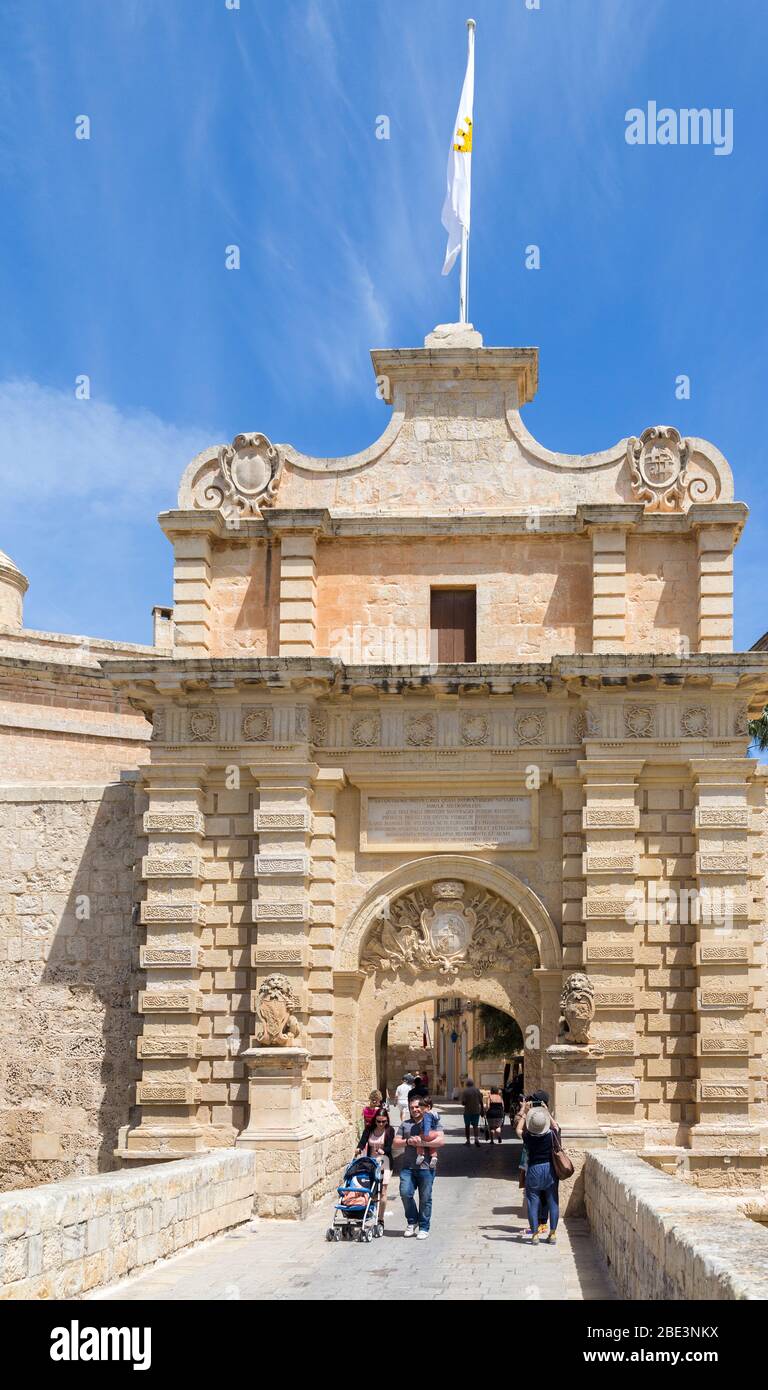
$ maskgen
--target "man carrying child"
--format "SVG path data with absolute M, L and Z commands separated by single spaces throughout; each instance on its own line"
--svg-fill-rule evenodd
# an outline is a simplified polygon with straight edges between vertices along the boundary
M 392 1146 L 394 1155 L 404 1153 L 403 1165 L 400 1175 L 400 1195 L 403 1203 L 407 1226 L 403 1235 L 425 1240 L 429 1235 L 432 1203 L 432 1188 L 437 1168 L 437 1150 L 446 1142 L 440 1118 L 432 1112 L 432 1097 L 412 1095 L 409 1099 L 410 1119 L 403 1122 L 397 1129 Z M 418 1192 L 418 1205 L 413 1197 Z

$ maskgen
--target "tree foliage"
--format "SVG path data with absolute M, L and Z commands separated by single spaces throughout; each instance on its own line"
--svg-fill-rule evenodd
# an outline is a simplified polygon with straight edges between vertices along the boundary
M 749 732 L 752 739 L 755 744 L 760 751 L 765 751 L 768 747 L 768 707 L 765 708 L 761 716 L 757 719 L 749 722 Z
M 470 1057 L 474 1060 L 503 1057 L 508 1058 L 522 1052 L 524 1044 L 521 1029 L 514 1018 L 490 1005 L 479 1005 L 477 1018 L 485 1025 L 485 1038 L 470 1050 Z

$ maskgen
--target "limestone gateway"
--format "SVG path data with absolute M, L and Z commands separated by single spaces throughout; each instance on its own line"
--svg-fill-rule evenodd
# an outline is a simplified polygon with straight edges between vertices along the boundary
M 575 1155 L 590 1147 L 758 1165 L 766 1141 L 765 772 L 748 757 L 748 723 L 768 701 L 768 651 L 732 652 L 732 555 L 747 516 L 725 459 L 711 443 L 637 420 L 635 436 L 586 457 L 549 452 L 527 433 L 520 412 L 537 392 L 535 348 L 487 348 L 471 326 L 444 326 L 417 349 L 374 351 L 373 366 L 392 411 L 382 438 L 357 456 L 316 459 L 254 431 L 203 451 L 183 472 L 176 508 L 159 517 L 174 552 L 174 609 L 156 610 L 154 644 L 138 647 L 26 630 L 21 623 L 25 577 L 0 556 L 0 602 L 3 1033 L 0 1164 L 6 1189 L 221 1150 L 255 1150 L 256 1202 L 262 1215 L 301 1215 L 336 1182 L 361 1105 L 376 1082 L 382 1031 L 400 1009 L 459 996 L 513 1014 L 525 1038 L 526 1085 L 545 1084 Z

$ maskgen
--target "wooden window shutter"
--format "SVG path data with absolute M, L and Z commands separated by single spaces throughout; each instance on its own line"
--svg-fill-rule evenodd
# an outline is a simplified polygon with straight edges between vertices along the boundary
M 432 653 L 439 664 L 476 662 L 476 591 L 472 589 L 433 589 L 431 593 L 431 641 Z

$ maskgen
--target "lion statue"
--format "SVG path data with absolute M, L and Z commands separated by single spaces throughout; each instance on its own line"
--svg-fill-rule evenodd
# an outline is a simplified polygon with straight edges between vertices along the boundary
M 267 1047 L 289 1046 L 299 1035 L 299 1023 L 293 1012 L 299 1007 L 288 978 L 279 974 L 270 974 L 259 987 L 253 1038 L 255 1045 Z
M 560 1003 L 561 1016 L 559 1023 L 560 1036 L 572 1044 L 585 1045 L 589 1040 L 589 1029 L 595 1012 L 594 987 L 588 976 L 582 972 L 574 972 L 566 980 L 563 987 Z

